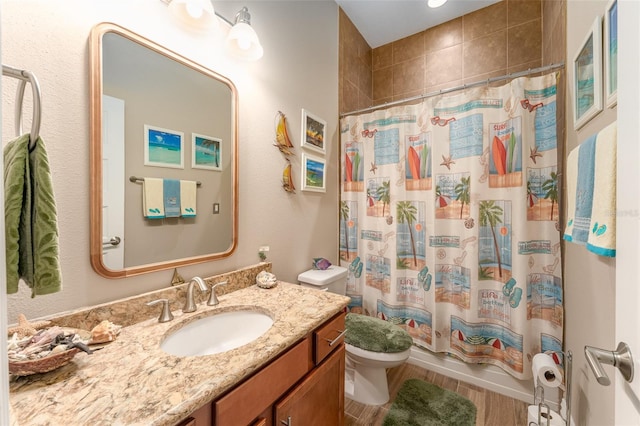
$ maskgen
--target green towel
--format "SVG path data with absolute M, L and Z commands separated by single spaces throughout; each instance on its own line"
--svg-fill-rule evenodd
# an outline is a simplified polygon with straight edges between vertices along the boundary
M 18 291 L 18 284 L 20 277 L 32 290 L 32 296 L 48 294 L 61 290 L 61 273 L 59 263 L 57 216 L 49 164 L 44 144 L 41 138 L 37 139 L 34 149 L 29 153 L 29 134 L 25 134 L 10 142 L 4 147 L 5 219 L 7 293 L 14 293 Z

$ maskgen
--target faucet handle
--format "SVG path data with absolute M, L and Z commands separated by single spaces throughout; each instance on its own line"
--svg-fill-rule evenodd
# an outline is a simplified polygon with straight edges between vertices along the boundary
M 219 304 L 219 301 L 216 294 L 215 289 L 219 286 L 223 285 L 227 285 L 228 281 L 225 281 L 211 285 L 211 291 L 209 299 L 207 303 L 208 306 L 214 306 Z
M 157 304 L 162 303 L 162 308 L 161 313 L 158 319 L 160 323 L 171 321 L 174 317 L 169 308 L 169 303 L 168 299 L 158 299 L 147 303 L 146 306 L 153 306 Z

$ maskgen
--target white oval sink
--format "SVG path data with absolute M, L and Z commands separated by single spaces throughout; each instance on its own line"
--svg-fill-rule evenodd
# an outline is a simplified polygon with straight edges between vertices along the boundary
M 217 354 L 234 349 L 249 343 L 263 335 L 273 324 L 272 318 L 265 313 L 253 311 L 241 310 L 221 313 L 199 319 L 169 334 L 159 346 L 166 353 L 178 356 L 196 356 Z

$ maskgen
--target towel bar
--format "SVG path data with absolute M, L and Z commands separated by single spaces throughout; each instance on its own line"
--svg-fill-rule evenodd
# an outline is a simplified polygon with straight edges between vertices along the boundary
M 16 119 L 15 127 L 17 136 L 22 135 L 22 107 L 26 82 L 31 84 L 33 95 L 33 112 L 30 135 L 29 150 L 32 151 L 39 136 L 39 132 L 41 119 L 41 102 L 40 89 L 38 81 L 34 74 L 29 71 L 18 69 L 2 64 L 2 74 L 20 80 L 17 87 L 15 111 Z
M 130 176 L 129 180 L 132 182 L 136 183 L 137 182 L 143 182 L 144 180 L 144 178 L 134 176 Z M 197 181 L 196 184 L 198 187 L 201 186 L 201 182 L 199 181 Z

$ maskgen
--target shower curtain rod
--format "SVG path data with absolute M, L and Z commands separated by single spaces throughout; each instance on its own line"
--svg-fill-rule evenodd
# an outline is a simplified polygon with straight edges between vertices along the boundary
M 340 119 L 348 115 L 356 114 L 405 103 L 447 93 L 492 83 L 498 81 L 526 76 L 534 73 L 543 72 L 560 68 L 564 68 L 564 62 L 558 63 L 531 69 L 524 71 L 512 73 L 475 82 L 452 87 L 415 96 L 374 106 L 369 107 L 345 113 L 340 114 Z

